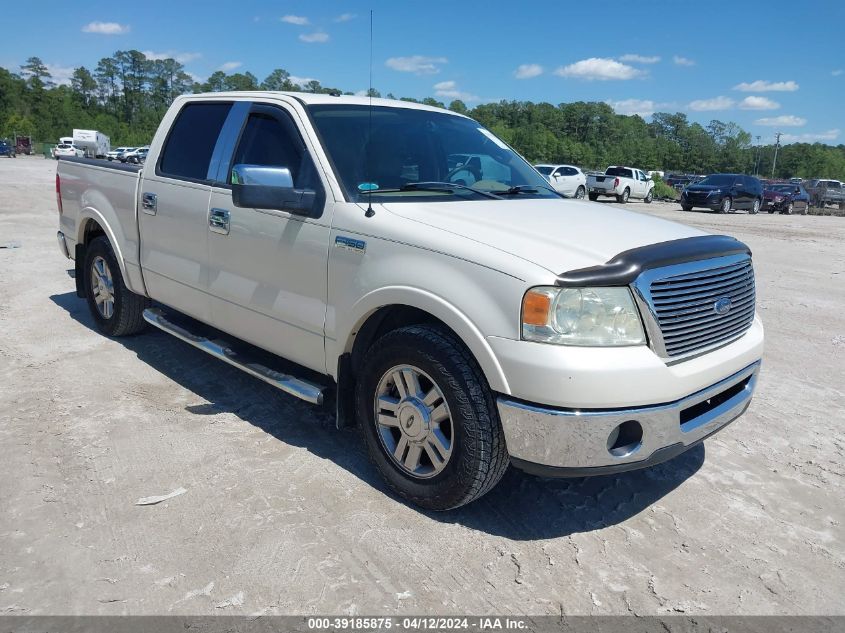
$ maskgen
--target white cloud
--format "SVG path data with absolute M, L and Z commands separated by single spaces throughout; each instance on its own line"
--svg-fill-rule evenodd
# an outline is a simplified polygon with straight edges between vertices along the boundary
M 308 83 L 312 81 L 320 81 L 316 79 L 311 77 L 303 77 L 292 75 L 290 75 L 289 79 L 292 83 L 302 87 Z
M 69 85 L 74 71 L 74 67 L 67 67 L 51 64 L 45 64 L 46 67 L 51 76 L 53 83 L 60 85 Z
M 752 82 L 744 82 L 734 86 L 734 90 L 746 92 L 768 92 L 772 91 L 789 92 L 793 92 L 799 90 L 799 85 L 794 81 L 776 82 L 772 82 L 764 80 L 757 80 Z
M 570 78 L 577 78 L 587 80 L 628 80 L 643 76 L 643 71 L 609 58 L 589 58 L 569 65 L 557 68 L 553 73 L 559 76 Z
M 782 127 L 796 127 L 803 126 L 808 122 L 804 118 L 792 115 L 781 115 L 783 116 L 771 117 L 766 117 L 758 119 L 754 122 L 756 125 Z
M 749 110 L 772 110 L 780 108 L 780 104 L 768 98 L 760 96 L 748 96 L 739 103 L 739 108 Z
M 480 97 L 471 93 L 465 92 L 458 89 L 458 84 L 454 81 L 445 81 L 434 84 L 433 88 L 435 89 L 435 96 L 450 99 L 457 99 L 468 102 L 480 101 Z
M 543 67 L 538 64 L 523 64 L 518 67 L 514 73 L 515 79 L 526 79 L 535 77 L 541 75 L 543 72 Z
M 282 22 L 300 26 L 307 25 L 310 23 L 308 18 L 304 16 L 286 15 L 279 19 L 282 21 Z
M 652 100 L 630 99 L 614 101 L 609 100 L 605 102 L 611 106 L 617 114 L 628 115 L 638 115 L 642 117 L 646 117 L 651 115 L 656 111 L 670 106 L 672 104 L 658 103 Z
M 831 75 L 834 76 L 839 76 L 843 74 L 843 69 L 836 69 L 832 71 L 831 70 Z
M 735 104 L 734 100 L 724 96 L 719 96 L 709 99 L 695 100 L 689 103 L 687 107 L 689 110 L 696 111 L 714 111 L 731 109 Z
M 230 72 L 235 70 L 243 65 L 241 61 L 229 61 L 219 66 L 217 70 L 225 72 Z
M 444 57 L 430 57 L 417 55 L 406 57 L 394 57 L 386 60 L 385 65 L 394 70 L 401 72 L 412 72 L 419 75 L 430 74 L 436 74 L 440 72 L 440 65 L 448 63 L 448 59 Z
M 681 66 L 695 66 L 695 61 L 685 57 L 676 55 L 672 58 L 675 64 Z
M 304 42 L 309 43 L 325 43 L 329 41 L 330 37 L 327 33 L 321 32 L 315 32 L 308 34 L 303 34 L 299 35 L 299 39 Z
M 782 143 L 805 142 L 809 142 L 832 141 L 837 139 L 840 134 L 840 129 L 832 129 L 819 133 L 806 133 L 797 135 L 787 134 L 782 134 L 781 139 Z
M 201 58 L 203 54 L 196 52 L 177 52 L 171 51 L 159 52 L 149 51 L 142 51 L 142 53 L 148 60 L 161 60 L 170 58 L 180 63 L 185 64 Z
M 335 22 L 340 23 L 347 22 L 352 20 L 358 16 L 352 13 L 345 13 L 338 16 L 334 19 Z
M 124 25 L 114 22 L 107 22 L 93 21 L 82 27 L 82 32 L 89 33 L 93 33 L 107 35 L 119 35 L 127 33 L 131 30 L 129 25 Z
M 626 54 L 619 57 L 619 61 L 624 62 L 646 64 L 653 64 L 657 63 L 661 60 L 661 56 L 644 56 L 636 54 Z

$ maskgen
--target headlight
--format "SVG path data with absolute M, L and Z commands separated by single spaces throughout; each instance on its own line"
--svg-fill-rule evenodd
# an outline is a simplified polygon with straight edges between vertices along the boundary
M 528 291 L 523 299 L 522 320 L 522 336 L 524 340 L 547 343 L 580 346 L 628 346 L 646 344 L 645 336 L 641 320 L 630 291 L 627 287 L 570 288 L 538 287 Z
M 721 193 L 721 189 L 717 189 L 709 192 L 708 195 L 722 194 Z
M 774 199 L 775 202 L 780 202 L 784 200 L 783 196 L 775 196 Z

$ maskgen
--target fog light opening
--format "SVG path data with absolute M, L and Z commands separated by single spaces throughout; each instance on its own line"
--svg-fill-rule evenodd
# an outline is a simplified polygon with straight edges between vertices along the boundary
M 642 443 L 643 429 L 639 422 L 632 420 L 627 420 L 613 429 L 608 438 L 607 443 L 608 452 L 615 457 L 625 457 L 630 455 L 640 448 Z

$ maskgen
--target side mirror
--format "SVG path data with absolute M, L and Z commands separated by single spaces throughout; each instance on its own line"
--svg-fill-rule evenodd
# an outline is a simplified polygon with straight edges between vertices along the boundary
M 231 174 L 232 197 L 235 207 L 262 209 L 284 210 L 294 214 L 307 216 L 311 215 L 316 199 L 316 192 L 312 190 L 295 189 L 291 173 L 288 168 L 267 166 L 238 164 L 233 166 Z

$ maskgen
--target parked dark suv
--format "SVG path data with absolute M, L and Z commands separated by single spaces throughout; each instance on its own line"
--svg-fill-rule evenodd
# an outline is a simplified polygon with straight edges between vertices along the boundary
M 763 198 L 763 185 L 757 178 L 739 174 L 713 174 L 696 183 L 689 185 L 682 191 L 680 203 L 684 211 L 689 211 L 696 207 L 702 207 L 725 213 L 735 210 L 746 209 L 752 214 L 758 213 L 761 207 Z

